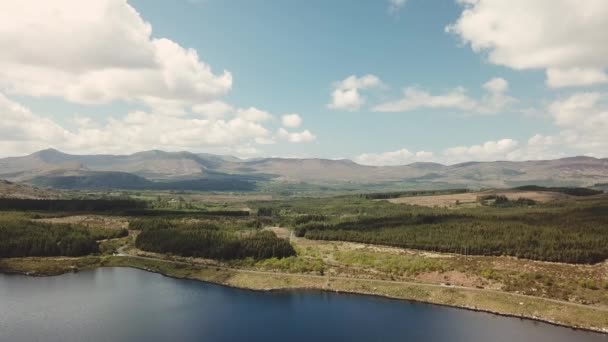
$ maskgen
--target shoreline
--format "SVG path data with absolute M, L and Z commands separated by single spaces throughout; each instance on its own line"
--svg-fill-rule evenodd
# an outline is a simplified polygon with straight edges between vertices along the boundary
M 259 272 L 242 269 L 186 264 L 177 264 L 161 259 L 140 259 L 128 256 L 109 256 L 105 257 L 61 258 L 28 258 L 0 259 L 0 273 L 17 274 L 36 277 L 51 276 L 106 267 L 123 267 L 137 269 L 176 279 L 184 279 L 203 282 L 248 291 L 267 292 L 315 291 L 342 294 L 373 296 L 393 300 L 404 300 L 414 303 L 427 304 L 486 313 L 504 317 L 524 319 L 572 329 L 604 334 L 608 334 L 608 311 L 590 306 L 578 305 L 574 303 L 552 301 L 546 298 L 527 296 L 523 297 L 506 292 L 494 292 L 421 283 L 389 283 L 374 279 L 363 279 L 357 278 L 347 279 L 324 276 L 313 277 L 305 274 L 272 272 Z M 27 270 L 19 265 L 20 260 L 43 266 L 50 261 L 61 265 L 51 271 L 47 269 Z M 563 314 L 564 307 L 580 313 L 573 315 L 574 320 L 560 319 L 551 316 Z M 596 318 L 596 325 L 580 317 L 585 316 L 591 319 Z M 606 317 L 604 321 L 596 316 Z M 503 309 L 495 309 L 502 305 Z

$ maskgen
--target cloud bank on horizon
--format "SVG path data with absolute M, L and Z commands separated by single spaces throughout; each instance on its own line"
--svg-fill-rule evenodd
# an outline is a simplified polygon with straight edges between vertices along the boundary
M 19 3 L 3 2 L 0 6 L 0 47 L 4 53 L 0 57 L 0 112 L 2 116 L 0 145 L 3 151 L 22 153 L 50 146 L 54 146 L 71 151 L 114 152 L 136 151 L 154 148 L 162 148 L 170 150 L 193 149 L 209 146 L 229 146 L 234 152 L 245 155 L 258 153 L 254 145 L 274 144 L 278 137 L 294 143 L 314 141 L 315 137 L 307 130 L 289 133 L 281 127 L 274 134 L 267 124 L 275 119 L 271 113 L 254 107 L 237 108 L 221 100 L 233 87 L 233 75 L 228 71 L 214 73 L 209 65 L 202 61 L 196 50 L 183 47 L 170 39 L 152 37 L 152 24 L 143 20 L 139 13 L 124 0 L 97 0 L 91 1 L 65 0 L 46 2 L 28 0 Z M 101 124 L 85 117 L 76 118 L 77 129 L 69 130 L 40 113 L 36 113 L 4 95 L 36 97 L 55 97 L 70 103 L 94 105 L 123 101 L 141 107 L 117 118 L 111 117 Z M 291 114 L 285 122 L 293 129 L 295 120 L 299 114 Z
M 320 151 L 327 157 L 344 156 L 340 148 L 356 145 L 378 119 L 388 116 L 411 116 L 410 127 L 420 123 L 419 116 L 435 116 L 439 126 L 443 116 L 456 116 L 464 122 L 502 116 L 522 124 L 531 115 L 544 122 L 547 128 L 524 139 L 511 136 L 514 131 L 497 132 L 492 139 L 471 128 L 470 135 L 480 137 L 474 144 L 454 142 L 442 146 L 414 150 L 412 141 L 405 138 L 397 144 L 383 141 L 384 132 L 376 127 L 371 134 L 379 141 L 371 148 L 348 152 L 356 162 L 371 165 L 397 165 L 420 161 L 440 162 L 446 164 L 470 161 L 546 159 L 575 155 L 605 156 L 608 149 L 608 46 L 604 35 L 608 30 L 608 1 L 539 0 L 535 1 L 457 0 L 457 17 L 436 27 L 452 40 L 453 48 L 471 50 L 471 60 L 495 67 L 496 74 L 478 83 L 457 84 L 449 76 L 426 84 L 376 72 L 375 64 L 361 65 L 336 80 L 316 70 L 314 65 L 293 65 L 290 82 L 272 90 L 277 99 L 300 92 L 310 74 L 327 86 L 326 100 L 313 104 L 294 101 L 282 110 L 269 110 L 261 107 L 277 108 L 273 100 L 233 95 L 258 91 L 254 88 L 238 89 L 239 74 L 228 70 L 219 70 L 205 61 L 205 52 L 178 42 L 180 38 L 157 36 L 151 22 L 145 20 L 133 4 L 124 0 L 72 0 L 44 1 L 25 0 L 0 3 L 0 120 L 0 149 L 3 155 L 19 155 L 50 147 L 77 153 L 125 153 L 151 149 L 205 151 L 250 157 L 266 155 L 313 156 Z M 523 99 L 511 81 L 517 75 L 542 71 L 545 79 L 536 87 L 544 89 L 544 98 Z M 416 11 L 417 0 L 402 1 L 389 0 L 380 11 L 388 9 L 386 21 L 402 21 L 409 10 Z M 188 4 L 205 12 L 206 3 Z M 423 63 L 413 58 L 395 63 Z M 337 41 L 334 48 L 338 53 L 342 45 Z M 430 131 L 425 138 L 434 139 Z

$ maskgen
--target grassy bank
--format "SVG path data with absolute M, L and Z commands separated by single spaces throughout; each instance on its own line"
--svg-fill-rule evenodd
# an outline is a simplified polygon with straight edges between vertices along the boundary
M 167 261 L 126 257 L 103 256 L 99 257 L 67 258 L 26 258 L 0 259 L 0 272 L 20 273 L 34 275 L 56 275 L 72 271 L 92 269 L 98 267 L 132 267 L 173 277 L 199 280 L 234 287 L 259 290 L 313 289 L 374 295 L 451 306 L 539 320 L 561 325 L 604 332 L 608 333 L 608 313 L 605 309 L 489 290 L 469 289 L 431 284 L 422 284 L 394 281 L 298 274 L 292 274 L 232 269 L 217 267 L 204 267 Z

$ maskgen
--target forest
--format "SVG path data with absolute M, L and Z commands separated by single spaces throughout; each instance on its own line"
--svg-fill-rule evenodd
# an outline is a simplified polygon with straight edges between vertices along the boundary
M 40 211 L 87 212 L 117 211 L 133 209 L 141 209 L 146 207 L 146 202 L 127 199 L 26 199 L 0 198 L 0 210 Z
M 573 196 L 592 196 L 601 194 L 604 192 L 597 190 L 588 188 L 574 187 L 545 187 L 533 185 L 529 185 L 525 186 L 522 186 L 514 188 L 515 190 L 532 191 L 546 191 L 557 192 Z
M 608 260 L 608 198 L 604 196 L 591 196 L 592 192 L 565 190 L 572 193 L 568 199 L 542 203 L 523 198 L 513 200 L 497 195 L 480 198 L 476 206 L 451 209 L 438 207 L 434 208 L 392 203 L 376 198 L 385 196 L 350 195 L 322 198 L 298 198 L 252 201 L 236 205 L 203 205 L 199 208 L 179 210 L 153 209 L 150 202 L 131 200 L 0 200 L 0 208 L 15 210 L 49 211 L 35 215 L 53 215 L 77 211 L 123 216 L 129 220 L 129 228 L 139 232 L 135 241 L 137 247 L 145 251 L 226 260 L 250 258 L 257 259 L 292 257 L 296 252 L 289 242 L 262 228 L 272 226 L 286 227 L 293 230 L 296 236 L 317 240 L 338 240 L 469 255 L 510 256 L 529 259 L 580 264 L 590 264 Z M 22 215 L 5 213 L 0 216 L 0 256 L 84 255 L 98 252 L 96 241 L 128 235 L 127 230 L 107 230 L 71 225 L 47 224 L 26 218 Z
M 132 210 L 126 210 L 121 213 L 126 216 L 145 217 L 197 217 L 214 216 L 237 217 L 248 217 L 250 212 L 242 210 L 205 210 L 201 209 L 195 210 L 180 210 L 178 209 L 174 210 L 156 209 L 152 210 L 148 209 L 134 209 Z
M 21 214 L 0 214 L 0 257 L 50 256 L 82 256 L 99 252 L 97 240 L 116 238 L 126 236 L 129 232 L 125 229 L 110 229 L 92 228 L 75 225 L 63 224 L 53 224 L 33 221 Z
M 455 188 L 457 189 L 435 190 L 424 190 L 410 191 L 388 192 L 371 193 L 360 195 L 367 199 L 388 199 L 404 197 L 419 196 L 443 195 L 452 194 L 465 193 L 471 191 L 463 188 Z
M 583 264 L 597 263 L 608 259 L 608 201 L 604 199 L 584 201 L 570 201 L 530 206 L 531 202 L 525 199 L 512 201 L 498 200 L 498 204 L 467 209 L 452 210 L 439 208 L 427 208 L 389 203 L 385 201 L 371 201 L 353 197 L 338 199 L 311 199 L 272 204 L 264 203 L 266 212 L 272 210 L 280 224 L 292 227 L 295 231 L 296 236 L 319 240 L 338 240 L 459 254 L 496 256 L 503 255 L 538 260 Z
M 254 221 L 248 221 L 242 226 L 234 226 L 235 222 L 190 222 L 162 219 L 139 219 L 131 222 L 130 227 L 141 231 L 136 240 L 136 246 L 142 250 L 160 253 L 168 253 L 183 256 L 227 260 L 251 258 L 257 260 L 271 258 L 282 258 L 296 255 L 295 251 L 288 241 L 278 238 L 272 231 L 259 231 L 259 225 Z M 243 228 L 248 229 L 251 233 L 243 234 Z M 226 227 L 231 224 L 234 227 Z
M 132 174 L 121 172 L 90 172 L 86 175 L 82 176 L 43 176 L 33 179 L 32 183 L 38 186 L 73 190 L 77 189 L 100 190 L 116 189 L 131 190 L 180 190 L 203 191 L 254 191 L 257 187 L 255 182 L 259 177 L 235 175 L 213 175 L 214 178 L 208 179 L 179 180 L 169 181 L 151 181 L 145 178 Z

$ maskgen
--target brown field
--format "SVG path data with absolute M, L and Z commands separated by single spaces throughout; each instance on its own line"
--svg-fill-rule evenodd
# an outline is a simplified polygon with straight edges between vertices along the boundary
M 46 218 L 34 220 L 37 221 L 55 224 L 78 224 L 93 227 L 113 229 L 117 229 L 128 228 L 128 221 L 126 218 L 105 216 L 95 215 L 77 215 L 73 216 L 69 216 L 52 218 Z
M 206 203 L 243 203 L 249 201 L 258 201 L 273 200 L 272 195 L 258 194 L 235 194 L 231 193 L 229 194 L 180 194 L 179 196 L 187 200 L 192 201 Z
M 292 235 L 290 230 L 282 227 L 278 227 L 274 226 L 276 227 L 265 227 L 264 230 L 268 230 L 274 232 L 277 236 L 277 237 L 288 240 L 291 240 L 291 235 Z
M 498 190 L 492 190 L 488 191 L 456 194 L 423 196 L 402 197 L 387 200 L 393 203 L 397 203 L 433 207 L 456 207 L 457 203 L 461 205 L 465 204 L 479 205 L 477 199 L 479 196 L 492 195 L 503 195 L 512 200 L 515 200 L 522 197 L 534 200 L 542 203 L 560 199 L 570 198 L 570 196 L 560 193 L 555 192 L 537 191 Z
M 7 198 L 30 199 L 50 199 L 57 198 L 61 197 L 61 193 L 52 190 L 39 188 L 27 185 L 13 183 L 0 179 L 0 198 Z

